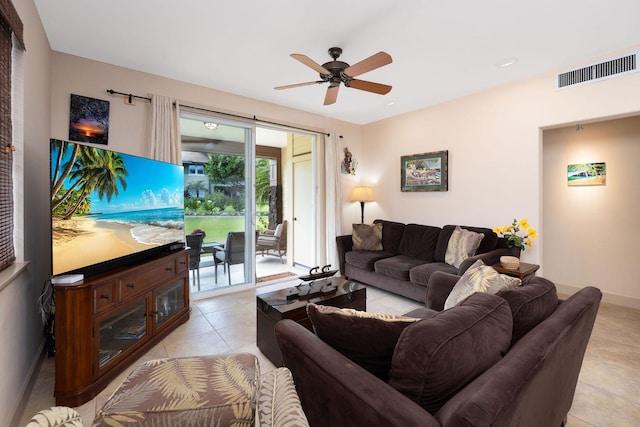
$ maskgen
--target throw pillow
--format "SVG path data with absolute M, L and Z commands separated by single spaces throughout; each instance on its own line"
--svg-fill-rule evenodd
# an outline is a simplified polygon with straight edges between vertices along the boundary
M 404 329 L 420 319 L 391 315 L 382 315 L 349 309 L 343 309 L 310 303 L 307 307 L 307 311 L 315 332 L 319 338 L 351 360 L 384 381 L 388 380 L 392 357 L 398 338 Z
M 382 224 L 353 224 L 352 240 L 353 242 L 353 250 L 383 251 L 382 240 Z
M 433 415 L 453 396 L 501 359 L 508 350 L 511 339 L 512 323 L 511 311 L 506 301 L 498 296 L 479 293 L 471 296 L 460 305 L 450 310 L 441 312 L 430 318 L 420 320 L 405 329 L 398 340 L 393 358 L 389 384 L 403 394 L 420 405 Z
M 511 289 L 520 286 L 522 283 L 521 279 L 498 273 L 492 266 L 486 266 L 482 260 L 478 260 L 462 275 L 455 285 L 445 302 L 444 307 L 445 310 L 455 306 L 463 300 L 474 293 L 479 292 L 494 294 L 504 289 Z
M 445 256 L 445 262 L 450 265 L 459 268 L 462 262 L 468 258 L 474 256 L 485 234 L 470 231 L 457 226 L 456 226 L 449 240 Z
M 555 285 L 550 281 L 541 277 L 534 277 L 524 285 L 515 289 L 508 289 L 502 290 L 496 294 L 506 300 L 510 307 L 512 312 L 513 322 L 512 345 L 545 319 L 557 309 L 559 303 Z

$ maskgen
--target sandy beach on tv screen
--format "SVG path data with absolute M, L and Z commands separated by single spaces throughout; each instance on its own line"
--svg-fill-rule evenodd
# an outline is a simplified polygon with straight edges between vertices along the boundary
M 149 245 L 138 242 L 131 234 L 132 226 L 80 217 L 67 220 L 54 219 L 52 226 L 54 274 L 58 274 L 93 264 L 124 256 L 139 251 L 152 248 L 158 245 Z M 183 230 L 175 230 L 175 236 L 168 236 L 168 242 L 184 239 Z M 167 233 L 167 229 L 163 229 L 163 233 Z

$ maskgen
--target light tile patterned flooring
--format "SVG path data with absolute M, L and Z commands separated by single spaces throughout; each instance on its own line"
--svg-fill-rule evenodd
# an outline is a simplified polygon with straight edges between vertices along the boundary
M 603 303 L 587 350 L 568 423 L 569 427 L 604 426 L 640 426 L 640 311 Z M 156 358 L 218 354 L 233 352 L 251 352 L 259 357 L 262 372 L 275 368 L 256 347 L 256 319 L 255 294 L 298 282 L 282 282 L 282 283 L 193 302 L 191 318 L 127 369 L 94 399 L 75 409 L 82 415 L 85 426 L 89 426 L 95 414 L 125 377 L 138 363 Z M 54 381 L 54 358 L 44 360 L 36 383 L 19 425 L 24 426 L 35 412 L 56 404 L 53 397 Z M 402 314 L 421 305 L 416 302 L 369 287 L 367 291 L 367 311 L 391 314 Z

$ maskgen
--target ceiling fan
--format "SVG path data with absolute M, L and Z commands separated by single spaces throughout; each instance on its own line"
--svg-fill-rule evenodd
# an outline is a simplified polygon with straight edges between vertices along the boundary
M 305 55 L 301 54 L 291 54 L 291 57 L 306 65 L 319 73 L 321 80 L 275 87 L 276 90 L 286 89 L 315 84 L 320 84 L 328 82 L 329 86 L 325 96 L 324 105 L 329 105 L 335 103 L 337 98 L 339 88 L 341 83 L 348 87 L 383 95 L 388 93 L 392 88 L 392 86 L 353 78 L 354 77 L 392 63 L 392 59 L 390 55 L 384 52 L 380 52 L 369 57 L 351 66 L 345 62 L 337 60 L 342 53 L 342 49 L 338 47 L 332 47 L 327 51 L 333 60 L 320 65 Z

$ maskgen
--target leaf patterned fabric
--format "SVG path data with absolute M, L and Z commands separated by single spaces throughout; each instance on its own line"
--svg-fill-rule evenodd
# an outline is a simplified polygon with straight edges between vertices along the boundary
M 300 403 L 295 387 L 291 373 L 288 368 L 280 368 L 262 375 L 262 382 L 259 395 L 257 417 L 259 421 L 257 424 L 260 427 L 308 427 L 309 425 Z
M 178 358 L 153 360 L 142 364 L 129 375 L 99 412 L 92 426 L 111 426 L 124 427 L 143 424 L 160 427 L 212 425 L 219 426 L 249 427 L 254 425 L 260 373 L 257 357 L 247 352 L 226 357 L 221 356 Z
M 482 260 L 478 260 L 463 274 L 455 285 L 445 302 L 444 307 L 445 310 L 455 306 L 462 301 L 474 293 L 479 292 L 494 294 L 501 290 L 515 288 L 521 285 L 522 281 L 518 278 L 500 274 L 492 266 L 486 266 Z
M 79 413 L 71 408 L 60 406 L 53 407 L 40 411 L 32 417 L 26 427 L 83 427 L 82 419 Z
M 445 256 L 445 262 L 450 265 L 459 268 L 463 261 L 472 256 L 474 256 L 485 234 L 474 232 L 464 229 L 459 226 L 456 226 L 449 240 Z

